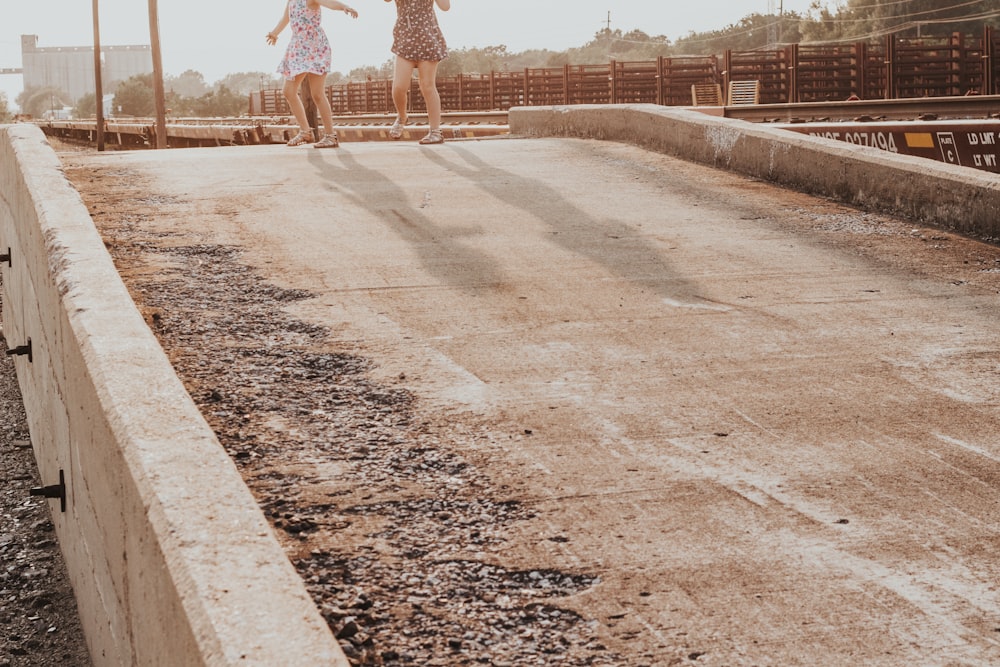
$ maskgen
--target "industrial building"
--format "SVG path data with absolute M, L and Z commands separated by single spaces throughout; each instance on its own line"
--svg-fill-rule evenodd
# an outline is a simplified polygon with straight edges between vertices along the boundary
M 75 104 L 83 95 L 95 92 L 95 84 L 93 47 L 38 47 L 38 35 L 21 35 L 23 82 L 24 88 L 52 87 L 62 91 L 69 96 L 62 102 Z M 151 46 L 145 45 L 126 45 L 122 46 L 101 46 L 103 86 L 105 90 L 113 89 L 114 84 L 125 80 L 133 76 L 153 73 Z

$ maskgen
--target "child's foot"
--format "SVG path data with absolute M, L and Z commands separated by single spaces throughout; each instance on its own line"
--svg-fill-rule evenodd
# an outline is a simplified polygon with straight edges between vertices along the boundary
M 440 144 L 444 142 L 444 140 L 440 129 L 431 129 L 426 136 L 419 141 L 419 143 L 424 145 L 435 144 Z
M 301 131 L 287 142 L 286 146 L 298 146 L 304 144 L 313 142 L 313 136 L 311 130 L 307 131 Z
M 401 138 L 403 132 L 403 128 L 406 123 L 406 119 L 400 119 L 398 116 L 390 128 L 388 133 L 391 138 L 395 140 Z
M 336 132 L 329 134 L 325 134 L 321 140 L 314 144 L 313 148 L 334 148 L 339 147 L 339 140 Z

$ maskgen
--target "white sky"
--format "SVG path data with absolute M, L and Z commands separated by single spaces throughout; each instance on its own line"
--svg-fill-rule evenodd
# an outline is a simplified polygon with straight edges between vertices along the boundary
M 505 0 L 484 9 L 482 0 L 453 0 L 451 10 L 438 16 L 447 40 L 451 48 L 469 48 L 504 44 L 512 53 L 534 48 L 558 50 L 585 45 L 610 19 L 612 29 L 639 29 L 651 35 L 665 35 L 673 40 L 686 34 L 725 27 L 754 12 L 768 13 L 769 0 L 704 0 L 679 2 L 664 0 Z M 201 72 L 210 85 L 230 73 L 245 71 L 274 72 L 288 38 L 287 29 L 276 47 L 266 46 L 264 37 L 282 15 L 284 0 L 159 0 L 158 5 L 163 66 L 169 76 L 191 69 Z M 0 0 L 0 68 L 21 67 L 20 34 L 39 35 L 39 47 L 88 46 L 93 43 L 92 0 Z M 366 65 L 380 65 L 390 58 L 391 30 L 395 15 L 394 5 L 380 0 L 352 0 L 361 17 L 354 21 L 342 13 L 324 10 L 324 26 L 334 47 L 333 70 L 344 72 Z M 148 2 L 141 0 L 99 0 L 101 45 L 149 44 Z M 23 85 L 19 75 L 0 75 L 0 92 L 5 92 L 12 109 Z M 774 0 L 787 11 L 807 12 L 811 0 Z

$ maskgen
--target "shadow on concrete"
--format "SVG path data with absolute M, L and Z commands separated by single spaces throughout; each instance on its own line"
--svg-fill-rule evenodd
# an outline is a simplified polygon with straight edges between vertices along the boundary
M 429 160 L 448 170 L 465 177 L 476 187 L 503 202 L 545 222 L 553 232 L 550 237 L 554 242 L 571 252 L 585 257 L 630 283 L 654 290 L 663 297 L 675 302 L 702 302 L 693 286 L 676 272 L 664 258 L 661 250 L 641 238 L 639 233 L 626 221 L 619 219 L 598 219 L 570 201 L 558 192 L 535 179 L 489 164 L 472 151 L 450 142 L 447 153 L 437 148 L 422 148 Z M 458 155 L 465 163 L 447 159 L 448 154 Z
M 448 142 L 445 146 L 418 148 L 427 159 L 442 168 L 463 177 L 486 194 L 546 223 L 552 231 L 551 240 L 572 253 L 583 256 L 632 284 L 649 289 L 677 305 L 703 303 L 695 288 L 664 259 L 661 249 L 642 239 L 639 232 L 623 219 L 597 219 L 552 188 L 532 178 L 489 164 L 469 149 Z M 415 249 L 429 273 L 448 285 L 467 291 L 487 286 L 499 288 L 510 280 L 500 263 L 488 254 L 462 243 L 463 232 L 440 226 L 412 204 L 412 197 L 382 171 L 366 167 L 347 151 L 332 153 L 342 167 L 313 151 L 308 158 L 320 175 L 356 205 L 373 213 Z M 449 155 L 459 156 L 460 160 L 448 159 Z
M 381 171 L 365 167 L 348 151 L 338 151 L 334 154 L 343 166 L 338 168 L 332 161 L 327 161 L 315 151 L 311 151 L 309 160 L 322 177 L 341 190 L 341 194 L 360 207 L 369 211 L 379 218 L 415 250 L 429 273 L 445 284 L 461 290 L 472 291 L 483 287 L 498 286 L 505 282 L 505 275 L 499 263 L 490 255 L 469 247 L 461 242 L 461 235 L 456 235 L 454 228 L 439 226 L 419 209 L 414 207 L 406 191 Z M 377 191 L 377 198 L 371 195 Z

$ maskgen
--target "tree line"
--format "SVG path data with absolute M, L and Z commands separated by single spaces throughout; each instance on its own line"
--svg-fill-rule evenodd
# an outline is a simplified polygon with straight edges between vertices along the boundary
M 727 50 L 748 51 L 779 47 L 784 44 L 816 42 L 849 42 L 877 40 L 890 33 L 912 38 L 940 37 L 958 32 L 978 37 L 985 25 L 1000 26 L 1000 5 L 994 0 L 849 0 L 832 3 L 822 0 L 815 0 L 807 12 L 783 12 L 779 15 L 751 13 L 735 23 L 716 30 L 689 33 L 674 41 L 662 35 L 651 35 L 641 30 L 601 29 L 587 44 L 562 51 L 538 49 L 510 53 L 505 45 L 454 49 L 438 68 L 441 76 L 509 71 L 531 68 L 605 63 L 611 60 L 651 61 L 660 56 L 720 55 Z M 181 117 L 229 117 L 242 115 L 247 109 L 247 96 L 253 91 L 281 86 L 280 78 L 271 73 L 253 72 L 231 74 L 210 86 L 199 72 L 189 70 L 178 76 L 165 77 L 166 105 L 171 115 Z M 147 117 L 154 114 L 152 75 L 141 75 L 109 86 L 115 92 L 110 115 Z M 16 101 L 24 113 L 39 117 L 65 96 L 59 90 L 31 89 L 23 91 Z M 346 74 L 337 71 L 328 75 L 327 84 L 391 78 L 393 63 L 391 58 L 380 65 L 357 68 Z M 77 117 L 92 117 L 97 112 L 93 94 L 74 102 L 74 111 Z M 6 98 L 0 93 L 0 122 L 10 115 Z

